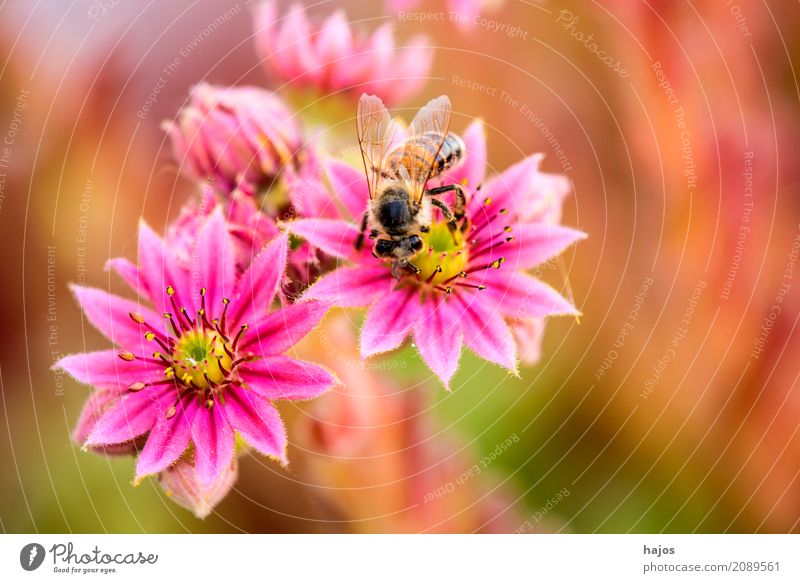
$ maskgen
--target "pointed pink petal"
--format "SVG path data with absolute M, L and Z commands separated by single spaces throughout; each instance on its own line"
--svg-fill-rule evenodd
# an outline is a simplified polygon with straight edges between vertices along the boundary
M 189 444 L 193 421 L 199 407 L 194 399 L 184 400 L 177 404 L 177 413 L 167 420 L 166 415 L 166 409 L 157 413 L 155 425 L 149 434 L 137 462 L 136 475 L 137 481 L 145 476 L 163 471 L 180 457 L 186 450 Z
M 148 343 L 144 338 L 144 333 L 148 330 L 163 330 L 163 317 L 159 317 L 149 309 L 143 307 L 138 303 L 115 296 L 99 289 L 71 285 L 70 287 L 86 317 L 94 326 L 116 345 L 140 354 L 148 352 Z M 141 315 L 149 326 L 135 323 L 130 316 L 132 312 Z
M 470 215 L 476 230 L 484 226 L 486 222 L 492 219 L 501 208 L 507 211 L 505 218 L 506 222 L 513 221 L 520 214 L 527 204 L 526 195 L 537 174 L 543 154 L 536 154 L 528 157 L 508 168 L 501 174 L 493 177 L 484 183 L 479 196 L 474 197 L 470 203 Z M 484 204 L 487 199 L 493 201 L 488 205 Z
M 370 36 L 368 45 L 364 47 L 363 53 L 365 64 L 370 69 L 366 72 L 366 77 L 369 82 L 363 91 L 369 93 L 377 93 L 373 91 L 371 85 L 385 86 L 386 75 L 392 72 L 395 67 L 390 67 L 396 51 L 394 36 L 394 28 L 392 23 L 388 22 L 381 26 Z M 381 96 L 386 105 L 390 105 L 397 97 L 393 94 L 382 91 Z
M 393 51 L 393 64 L 389 69 L 383 68 L 379 69 L 375 72 L 384 75 L 384 87 L 390 93 L 383 93 L 388 104 L 393 104 L 405 100 L 419 91 L 430 78 L 430 70 L 433 62 L 434 50 L 430 39 L 424 35 L 413 36 L 403 47 Z M 385 75 L 389 70 L 392 75 Z
M 422 312 L 418 292 L 412 288 L 408 288 L 389 292 L 377 300 L 369 309 L 361 331 L 360 347 L 361 357 L 365 359 L 375 354 L 396 349 L 401 345 L 412 328 L 417 322 Z
M 501 251 L 511 269 L 522 270 L 533 268 L 561 254 L 564 250 L 575 242 L 587 238 L 585 233 L 564 226 L 542 223 L 536 224 L 516 224 L 511 232 L 513 240 L 503 245 Z
M 233 329 L 242 324 L 250 325 L 261 320 L 268 311 L 275 297 L 284 274 L 286 266 L 288 245 L 288 239 L 286 235 L 281 233 L 262 250 L 254 260 L 250 266 L 241 276 L 236 286 L 233 300 L 230 306 L 229 316 Z
M 246 352 L 251 351 L 260 356 L 275 355 L 284 353 L 292 347 L 316 327 L 331 305 L 325 302 L 307 301 L 301 301 L 270 313 L 253 327 L 247 330 L 240 345 L 242 350 Z
M 363 169 L 358 169 L 343 161 L 332 158 L 326 162 L 326 173 L 336 196 L 345 207 L 351 219 L 358 221 L 366 210 L 369 199 L 369 187 L 366 180 Z
M 391 292 L 393 279 L 389 268 L 380 265 L 376 267 L 371 268 L 361 267 L 341 267 L 317 280 L 303 295 L 303 299 L 313 299 L 331 302 L 341 307 L 366 307 L 380 297 Z
M 341 211 L 334 202 L 328 189 L 319 177 L 322 171 L 316 165 L 318 161 L 314 160 L 306 163 L 306 170 L 299 172 L 290 165 L 284 169 L 285 182 L 292 204 L 296 210 L 298 216 L 336 219 L 341 218 Z
M 505 317 L 517 319 L 524 318 L 540 317 L 550 315 L 577 315 L 581 313 L 554 289 L 530 275 L 501 268 L 500 270 L 487 270 L 486 289 L 475 293 L 483 295 L 491 302 L 498 306 Z
M 192 440 L 195 446 L 195 466 L 199 480 L 203 483 L 208 484 L 219 478 L 230 463 L 234 452 L 234 433 L 223 411 L 224 407 L 220 402 L 216 402 L 211 408 L 199 407 L 192 426 Z
M 142 279 L 154 304 L 159 312 L 174 312 L 165 290 L 171 285 L 175 290 L 174 297 L 178 306 L 190 306 L 188 299 L 182 296 L 189 291 L 186 270 L 179 264 L 177 253 L 167 250 L 164 241 L 148 226 L 142 220 L 139 230 L 139 262 Z
M 236 191 L 231 195 L 228 212 L 229 228 L 234 232 L 241 227 L 245 227 L 252 232 L 252 238 L 257 241 L 271 241 L 279 232 L 278 227 L 269 215 L 261 212 L 252 197 L 245 195 L 240 191 Z M 246 257 L 247 265 L 251 262 L 254 256 L 248 253 Z
M 222 309 L 222 300 L 233 296 L 235 273 L 235 262 L 233 254 L 233 246 L 221 208 L 217 206 L 203 225 L 198 235 L 197 246 L 192 258 L 193 262 L 198 262 L 199 281 L 192 281 L 192 294 L 193 304 L 196 308 L 200 308 L 200 288 L 206 287 L 206 306 L 211 309 L 212 313 Z
M 157 387 L 148 387 L 138 392 L 125 394 L 120 398 L 103 414 L 87 437 L 84 445 L 88 447 L 119 444 L 131 440 L 149 431 L 154 425 L 162 403 L 160 399 L 167 389 L 163 386 Z
M 254 33 L 256 48 L 260 58 L 266 60 L 270 59 L 274 50 L 274 38 L 276 33 L 277 23 L 277 10 L 274 1 L 266 1 L 259 4 L 255 9 L 254 22 Z
M 118 350 L 105 350 L 95 352 L 70 355 L 62 358 L 54 365 L 53 369 L 63 369 L 79 382 L 105 389 L 126 390 L 130 384 L 137 382 L 154 382 L 163 379 L 163 370 L 160 366 L 138 360 L 130 362 L 120 359 Z
M 516 341 L 521 362 L 527 365 L 532 365 L 539 361 L 541 354 L 541 348 L 545 326 L 545 318 L 531 318 L 522 320 L 511 320 L 510 325 L 511 329 Z
M 159 481 L 162 488 L 172 501 L 190 510 L 199 518 L 205 519 L 212 511 L 231 490 L 238 476 L 238 461 L 235 456 L 221 476 L 211 484 L 202 484 L 198 478 L 196 471 L 192 464 L 184 459 L 179 460 L 174 466 L 167 469 L 159 475 Z
M 334 257 L 349 259 L 354 259 L 362 255 L 354 247 L 359 234 L 358 229 L 348 222 L 343 220 L 329 219 L 298 219 L 286 223 L 287 229 L 292 233 L 305 239 L 313 246 Z
M 297 360 L 284 356 L 274 356 L 245 363 L 240 366 L 239 371 L 248 388 L 257 394 L 268 399 L 305 400 L 314 398 L 328 390 L 337 383 L 336 378 L 329 372 L 323 368 L 305 361 Z
M 112 270 L 116 272 L 125 283 L 136 293 L 138 297 L 150 299 L 149 293 L 142 279 L 138 267 L 132 262 L 125 258 L 112 258 L 107 261 L 105 267 L 106 271 Z
M 564 200 L 571 190 L 571 181 L 563 175 L 538 172 L 530 187 L 524 207 L 520 211 L 520 219 L 524 222 L 539 222 L 558 223 L 561 219 L 562 208 Z
M 322 24 L 318 35 L 315 40 L 316 56 L 319 62 L 330 68 L 333 64 L 341 59 L 346 59 L 352 51 L 352 38 L 346 17 L 342 9 L 333 12 Z
M 119 393 L 113 391 L 101 390 L 91 392 L 84 405 L 72 434 L 73 441 L 82 445 L 105 411 L 107 411 L 112 402 L 119 398 Z
M 440 379 L 448 390 L 450 382 L 458 366 L 463 336 L 461 324 L 457 313 L 453 308 L 450 302 L 440 299 L 430 298 L 423 306 L 423 313 L 414 328 L 414 337 L 418 351 L 423 360 Z
M 317 65 L 311 42 L 311 33 L 309 24 L 302 6 L 294 5 L 289 8 L 288 14 L 282 22 L 279 30 L 275 36 L 276 41 L 274 47 L 276 52 L 268 62 L 277 68 L 286 79 L 293 79 L 315 71 Z M 295 80 L 300 83 L 306 82 L 310 79 L 306 77 Z M 319 75 L 318 69 L 315 74 Z
M 270 402 L 253 392 L 244 390 L 233 386 L 226 394 L 225 413 L 231 424 L 242 436 L 246 442 L 265 455 L 274 457 L 280 460 L 282 464 L 287 464 L 286 451 L 287 436 L 285 428 L 277 411 Z
M 461 313 L 459 318 L 463 329 L 465 343 L 474 353 L 483 358 L 516 373 L 516 348 L 513 336 L 501 313 L 497 308 L 493 311 L 485 306 L 479 293 L 475 294 L 460 294 L 456 296 L 461 306 L 453 307 Z

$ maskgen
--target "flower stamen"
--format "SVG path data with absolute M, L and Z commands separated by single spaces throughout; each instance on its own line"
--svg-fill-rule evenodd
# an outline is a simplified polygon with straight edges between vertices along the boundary
M 208 320 L 205 300 L 206 288 L 200 288 L 201 306 L 197 311 L 197 318 L 192 320 L 187 309 L 178 306 L 174 299 L 175 290 L 170 285 L 166 290 L 177 316 L 171 312 L 164 313 L 164 317 L 169 323 L 168 328 L 172 334 L 164 335 L 152 329 L 141 314 L 134 312 L 128 314 L 135 323 L 145 327 L 144 338 L 148 341 L 155 341 L 160 350 L 153 352 L 151 358 L 137 356 L 128 351 L 120 351 L 117 356 L 126 361 L 140 360 L 161 366 L 166 365 L 163 372 L 165 379 L 153 382 L 135 382 L 128 386 L 128 391 L 137 392 L 154 385 L 173 384 L 178 392 L 176 400 L 166 413 L 168 419 L 176 414 L 178 404 L 187 396 L 193 394 L 211 408 L 217 396 L 222 397 L 221 390 L 238 380 L 235 370 L 238 365 L 250 359 L 252 354 L 237 354 L 238 346 L 249 326 L 242 324 L 231 342 L 227 329 L 227 312 L 230 301 L 227 297 L 223 299 L 224 308 L 220 319 Z

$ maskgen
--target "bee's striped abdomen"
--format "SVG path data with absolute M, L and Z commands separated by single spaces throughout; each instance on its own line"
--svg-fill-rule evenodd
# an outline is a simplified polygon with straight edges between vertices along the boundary
M 410 139 L 390 153 L 388 157 L 388 168 L 395 174 L 400 165 L 404 166 L 410 173 L 415 172 L 417 175 L 431 167 L 430 179 L 442 174 L 446 170 L 454 167 L 463 159 L 465 149 L 463 141 L 458 135 L 448 132 L 437 155 L 437 150 L 441 135 L 434 132 L 429 132 L 420 136 Z

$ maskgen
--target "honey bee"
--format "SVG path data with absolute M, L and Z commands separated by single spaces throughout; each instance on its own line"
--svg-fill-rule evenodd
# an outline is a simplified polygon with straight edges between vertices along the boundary
M 432 100 L 416 114 L 408 129 L 408 136 L 403 140 L 398 140 L 399 125 L 390 115 L 378 96 L 363 94 L 359 101 L 357 117 L 357 135 L 369 187 L 370 202 L 363 218 L 356 248 L 361 248 L 367 228 L 371 226 L 370 238 L 376 240 L 372 253 L 378 258 L 393 261 L 392 272 L 397 279 L 402 268 L 420 272 L 410 261 L 424 248 L 421 234 L 429 232 L 434 207 L 439 209 L 453 233 L 461 220 L 463 229 L 466 202 L 464 188 L 456 184 L 427 189 L 427 182 L 463 162 L 465 148 L 463 140 L 455 134 L 448 132 L 451 113 L 450 99 L 444 95 Z M 453 209 L 436 197 L 449 192 L 455 193 Z

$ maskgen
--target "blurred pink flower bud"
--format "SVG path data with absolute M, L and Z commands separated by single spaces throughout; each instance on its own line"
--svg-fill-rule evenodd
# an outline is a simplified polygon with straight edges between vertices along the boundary
M 434 52 L 424 36 L 415 36 L 403 47 L 396 46 L 393 36 L 393 26 L 386 24 L 367 37 L 352 30 L 344 12 L 339 9 L 321 23 L 310 22 L 301 5 L 292 6 L 285 17 L 279 17 L 274 2 L 265 2 L 257 13 L 255 30 L 257 48 L 269 71 L 294 87 L 311 87 L 323 93 L 346 92 L 355 98 L 363 92 L 379 94 L 386 103 L 392 104 L 416 94 L 428 78 Z
M 199 518 L 203 519 L 207 517 L 213 509 L 230 491 L 238 476 L 238 458 L 233 457 L 228 467 L 211 483 L 204 483 L 198 476 L 196 469 L 189 461 L 182 459 L 166 470 L 159 474 L 159 483 L 167 495 L 175 502 L 191 511 Z
M 260 186 L 267 186 L 300 149 L 303 139 L 297 118 L 290 108 L 273 93 L 254 87 L 218 87 L 201 82 L 192 89 L 188 105 L 181 110 L 175 120 L 165 122 L 164 127 L 172 138 L 173 151 L 182 173 L 193 179 L 211 179 L 218 190 L 229 192 L 239 189 L 253 195 Z

